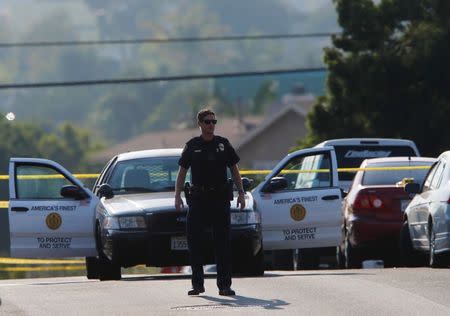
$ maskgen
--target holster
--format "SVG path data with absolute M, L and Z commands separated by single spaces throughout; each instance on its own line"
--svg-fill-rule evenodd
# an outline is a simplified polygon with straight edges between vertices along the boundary
M 187 205 L 190 206 L 191 206 L 192 198 L 192 192 L 191 187 L 189 182 L 185 182 L 183 192 L 184 190 L 184 193 Z

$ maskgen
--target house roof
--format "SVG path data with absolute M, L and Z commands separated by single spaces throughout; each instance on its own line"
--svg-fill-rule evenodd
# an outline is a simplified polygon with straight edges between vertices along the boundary
M 262 133 L 262 132 L 275 123 L 288 112 L 292 112 L 302 117 L 306 117 L 307 114 L 312 104 L 308 105 L 300 105 L 291 103 L 285 106 L 278 112 L 272 116 L 268 117 L 264 122 L 254 129 L 248 132 L 245 137 L 240 140 L 235 147 L 238 149 L 244 146 Z
M 190 138 L 201 135 L 200 134 L 199 128 L 191 128 L 187 129 L 176 129 L 146 133 L 131 139 L 125 142 L 114 145 L 92 155 L 90 159 L 92 162 L 103 163 L 107 161 L 115 155 L 132 151 L 151 149 L 168 148 L 182 148 Z M 224 136 L 229 139 L 230 143 L 234 146 L 244 134 L 254 126 L 258 126 L 263 121 L 263 117 L 245 117 L 245 121 L 241 122 L 237 119 L 233 118 L 225 118 L 218 123 L 216 129 L 215 134 Z

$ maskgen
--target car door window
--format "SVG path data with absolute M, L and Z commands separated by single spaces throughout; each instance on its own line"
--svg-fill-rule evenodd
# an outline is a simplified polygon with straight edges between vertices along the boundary
M 441 162 L 438 167 L 437 166 L 436 172 L 431 182 L 430 188 L 433 190 L 437 189 L 440 185 L 443 175 L 443 171 L 445 167 L 445 163 Z
M 112 168 L 111 166 L 116 162 L 117 158 L 117 156 L 116 156 L 108 162 L 102 170 L 99 176 L 96 180 L 93 186 L 92 191 L 93 189 L 94 194 L 97 194 L 99 186 L 104 183 L 107 177 L 111 172 Z
M 41 165 L 16 165 L 16 195 L 18 199 L 63 199 L 60 193 L 61 188 L 65 185 L 76 185 L 62 175 L 62 174 L 50 167 Z
M 440 164 L 440 161 L 432 166 L 432 168 L 426 178 L 424 182 L 423 188 L 422 193 L 431 189 L 432 181 Z
M 280 170 L 276 176 L 278 177 L 282 176 L 287 180 L 288 186 L 283 190 L 287 191 L 292 190 L 299 190 L 315 188 L 330 187 L 332 183 L 331 181 L 330 158 L 329 153 L 314 153 L 314 154 L 298 156 L 292 159 Z

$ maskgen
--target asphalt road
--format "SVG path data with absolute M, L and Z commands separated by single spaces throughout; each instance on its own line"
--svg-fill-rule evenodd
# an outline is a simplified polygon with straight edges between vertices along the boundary
M 228 314 L 240 312 L 250 315 L 280 314 L 289 315 L 450 315 L 450 269 L 417 268 L 413 269 L 394 269 L 328 270 L 286 272 L 282 271 L 268 271 L 264 277 L 256 278 L 233 278 L 233 287 L 238 294 L 234 297 L 219 297 L 215 284 L 215 275 L 208 275 L 205 286 L 207 292 L 197 297 L 188 297 L 186 293 L 190 285 L 189 275 L 127 275 L 120 281 L 94 281 L 81 277 L 10 280 L 0 281 L 0 315 L 143 315 Z

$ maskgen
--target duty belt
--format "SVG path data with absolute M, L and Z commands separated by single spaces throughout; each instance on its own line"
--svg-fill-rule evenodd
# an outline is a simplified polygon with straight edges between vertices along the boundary
M 191 187 L 192 192 L 205 193 L 211 192 L 209 193 L 216 192 L 223 192 L 226 188 L 226 184 L 219 186 L 199 186 L 195 185 Z

